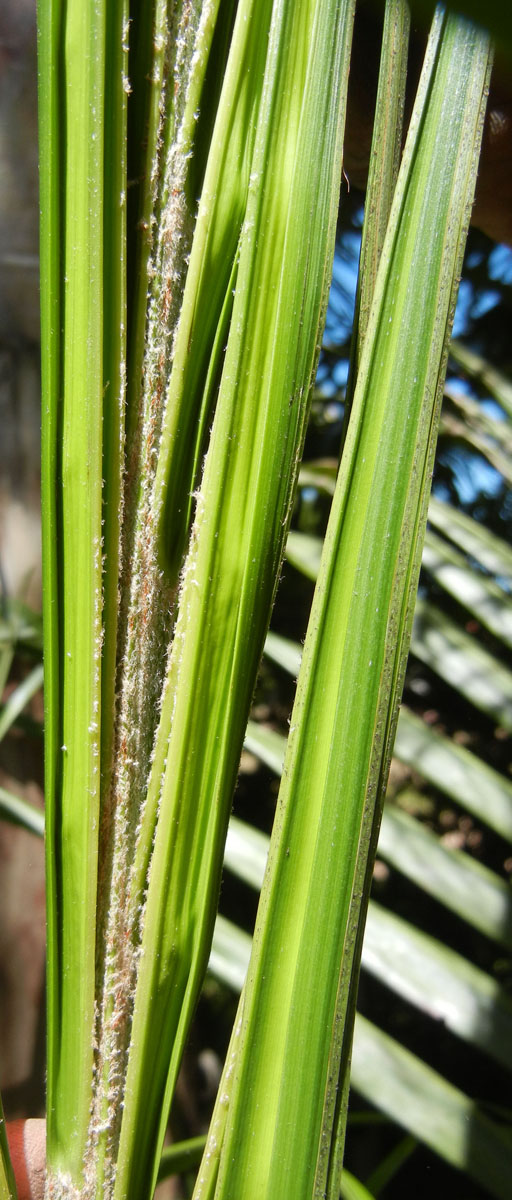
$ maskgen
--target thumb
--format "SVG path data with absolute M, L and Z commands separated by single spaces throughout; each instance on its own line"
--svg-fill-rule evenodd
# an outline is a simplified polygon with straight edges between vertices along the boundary
M 45 1187 L 46 1127 L 46 1122 L 42 1119 L 31 1119 L 6 1122 L 6 1132 L 19 1200 L 43 1200 Z

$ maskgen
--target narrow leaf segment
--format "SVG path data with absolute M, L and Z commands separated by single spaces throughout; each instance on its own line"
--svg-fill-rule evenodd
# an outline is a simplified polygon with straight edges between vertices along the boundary
M 237 238 L 229 240 L 234 272 L 226 274 L 218 306 L 218 334 L 213 340 L 210 368 L 204 375 L 198 413 L 216 409 L 195 498 L 195 517 L 180 582 L 176 621 L 133 877 L 133 890 L 145 898 L 142 920 L 141 969 L 137 979 L 115 1191 L 115 1196 L 139 1196 L 148 1169 L 154 1172 L 186 1031 L 208 959 L 227 822 L 250 702 L 282 556 L 331 268 L 341 164 L 341 143 L 353 4 L 322 0 L 313 4 L 288 0 L 280 5 L 239 5 L 225 81 L 229 104 L 221 96 L 209 161 L 231 155 L 230 133 L 238 140 L 235 102 L 247 120 L 244 154 L 249 153 L 246 199 L 236 197 Z M 174 471 L 182 472 L 180 442 L 182 419 L 175 419 L 184 372 L 192 372 L 192 364 L 181 362 L 183 320 L 188 347 L 203 339 L 211 322 L 204 265 L 196 260 L 194 243 L 179 327 L 157 478 L 162 487 L 162 569 L 172 571 L 176 547 L 169 536 L 175 532 Z M 214 190 L 208 163 L 195 233 L 208 262 L 216 247 L 207 241 L 211 230 L 223 231 L 225 192 Z M 249 43 L 257 61 L 241 86 L 232 87 L 246 63 Z M 184 390 L 185 401 L 196 395 L 193 387 Z
M 367 892 L 408 644 L 425 521 L 436 426 L 456 284 L 475 177 L 489 59 L 488 39 L 463 21 L 437 11 L 388 225 L 361 362 L 344 454 L 330 518 L 299 680 L 269 861 L 255 932 L 253 952 L 209 1140 L 195 1192 L 195 1200 L 267 1200 L 285 1194 L 292 1177 L 297 1196 L 339 1197 L 357 968 L 363 925 L 362 898 Z M 325 1029 L 332 1030 L 331 1044 L 326 1046 Z
M 139 1199 L 152 1191 L 180 1057 L 209 954 L 227 823 L 246 722 L 282 558 L 331 273 L 354 0 L 181 0 L 137 6 L 62 0 L 40 5 L 40 27 L 44 441 L 45 634 L 49 933 L 48 1195 Z M 134 18 L 127 73 L 128 15 Z

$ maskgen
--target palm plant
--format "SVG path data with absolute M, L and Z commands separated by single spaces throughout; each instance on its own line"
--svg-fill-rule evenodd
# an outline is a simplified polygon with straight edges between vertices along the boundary
M 48 948 L 48 1196 L 146 1197 L 153 1194 L 181 1057 L 210 953 L 230 806 L 244 736 L 262 757 L 281 763 L 282 748 L 246 724 L 288 532 L 332 265 L 354 0 L 231 0 L 133 5 L 40 3 L 44 543 Z M 248 973 L 194 1196 L 269 1197 L 329 1195 L 358 1186 L 342 1172 L 353 1024 L 364 921 L 414 610 L 449 335 L 476 171 L 490 61 L 489 37 L 460 18 L 437 11 L 399 171 L 408 14 L 401 0 L 386 5 L 380 87 L 344 449 L 337 481 L 317 472 L 317 484 L 335 492 L 324 548 L 289 535 L 287 556 L 318 578 L 285 757 L 280 795 Z M 460 1166 L 466 1099 L 401 1051 L 407 1097 L 420 1076 L 431 1099 L 408 1127 Z M 447 755 L 454 773 L 475 768 L 493 798 L 500 830 L 509 832 L 509 789 L 403 716 L 397 740 L 401 755 Z M 475 1173 L 499 1194 L 512 1149 L 497 1125 L 483 1116 L 475 1124 Z M 359 1019 L 352 1075 L 360 1092 L 377 1095 L 376 1064 L 401 1052 Z M 429 570 L 468 572 L 463 535 L 449 523 L 447 539 L 427 543 Z M 435 613 L 418 609 L 413 647 L 441 660 L 451 629 Z M 444 979 L 490 1004 L 491 983 L 447 957 Z M 395 855 L 418 833 L 398 810 L 384 822 Z M 227 863 L 242 871 L 233 836 L 252 847 L 253 881 L 261 882 L 253 834 L 232 824 Z M 376 946 L 384 935 L 418 944 L 375 908 L 369 921 Z M 482 605 L 500 638 L 506 603 L 489 584 Z M 494 937 L 499 919 L 491 899 L 465 909 Z M 500 697 L 480 700 L 506 725 L 512 700 L 505 678 Z M 231 978 L 241 979 L 248 948 L 230 932 Z M 265 651 L 298 669 L 298 651 L 269 638 Z M 219 973 L 227 972 L 219 923 L 213 946 Z M 15 1192 L 6 1149 L 2 1144 L 4 1195 Z M 480 876 L 482 893 L 499 904 L 498 884 Z M 387 1107 L 396 1115 L 405 1094 L 388 1088 Z M 439 947 L 421 946 L 439 964 Z

